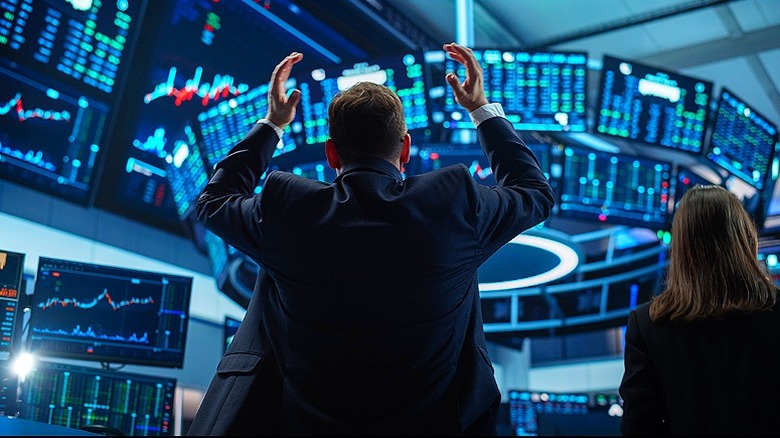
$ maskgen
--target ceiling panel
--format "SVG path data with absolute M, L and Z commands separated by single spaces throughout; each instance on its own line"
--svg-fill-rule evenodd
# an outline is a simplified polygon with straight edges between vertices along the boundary
M 639 60 L 643 54 L 657 52 L 657 45 L 648 32 L 640 28 L 627 28 L 606 34 L 597 35 L 589 38 L 581 39 L 571 43 L 557 46 L 554 48 L 565 50 L 583 50 L 589 52 L 589 57 L 599 61 L 598 66 L 604 54 L 636 60 Z
M 533 46 L 555 37 L 576 32 L 584 28 L 589 28 L 624 19 L 630 16 L 631 12 L 621 0 L 594 0 L 582 1 L 560 0 L 475 0 L 500 21 L 510 28 L 525 44 Z
M 533 48 L 559 40 L 554 49 L 587 51 L 597 70 L 604 53 L 676 71 L 686 72 L 718 84 L 726 84 L 776 124 L 780 122 L 780 0 L 473 0 L 474 46 L 510 49 Z M 387 0 L 401 12 L 443 41 L 455 40 L 455 0 Z
M 655 52 L 676 49 L 682 47 L 728 37 L 730 32 L 721 22 L 716 11 L 712 9 L 707 9 L 676 16 L 650 23 L 642 26 L 656 43 Z M 645 54 L 638 52 L 636 56 L 641 56 Z
M 744 0 L 729 3 L 728 7 L 733 13 L 742 30 L 745 31 L 752 31 L 780 23 L 780 1 L 774 0 Z
M 774 108 L 769 96 L 760 84 L 760 79 L 748 59 L 744 57 L 739 57 L 690 68 L 682 69 L 683 73 L 705 79 L 713 80 L 715 87 L 715 95 L 719 96 L 721 87 L 725 87 L 731 90 L 776 124 L 780 117 L 780 113 Z
M 764 66 L 764 68 L 773 84 L 774 88 L 780 90 L 780 49 L 771 50 L 763 52 L 758 55 L 760 60 Z M 778 108 L 780 108 L 780 103 L 776 103 Z M 780 123 L 780 118 L 776 121 Z

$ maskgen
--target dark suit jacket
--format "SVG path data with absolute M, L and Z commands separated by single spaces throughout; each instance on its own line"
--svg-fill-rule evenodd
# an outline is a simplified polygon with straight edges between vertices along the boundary
M 252 196 L 279 139 L 271 127 L 259 124 L 220 162 L 197 204 L 198 217 L 207 227 L 260 264 L 268 285 L 260 285 L 262 297 L 254 296 L 246 317 L 219 367 L 189 434 L 254 433 L 267 418 L 260 418 L 267 410 L 279 434 L 495 434 L 495 415 L 500 397 L 485 345 L 477 278 L 478 267 L 512 238 L 549 217 L 555 196 L 531 151 L 520 141 L 508 120 L 498 117 L 485 120 L 478 128 L 479 140 L 491 163 L 498 186 L 490 188 L 476 183 L 465 165 L 457 165 L 404 179 L 397 168 L 384 160 L 370 159 L 347 166 L 331 185 L 284 172 L 269 172 L 260 196 Z M 263 390 L 272 397 L 256 396 Z M 278 390 L 278 401 L 269 388 Z
M 780 430 L 780 304 L 776 305 L 774 310 L 746 316 L 733 316 L 723 320 L 700 323 L 653 323 L 649 316 L 649 303 L 645 303 L 630 313 L 626 330 L 625 371 L 619 391 L 624 403 L 621 431 L 625 435 L 727 435 L 731 436 L 754 435 L 776 435 Z

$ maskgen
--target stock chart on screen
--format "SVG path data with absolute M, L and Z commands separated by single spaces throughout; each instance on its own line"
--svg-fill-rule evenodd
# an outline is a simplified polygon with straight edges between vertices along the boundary
M 183 364 L 189 318 L 189 305 L 193 278 L 175 275 L 135 270 L 67 260 L 40 257 L 31 308 L 29 350 L 44 356 L 123 364 L 129 363 L 174 368 L 181 368 Z
M 0 82 L 4 83 L 0 91 L 0 176 L 53 195 L 85 205 L 90 202 L 101 158 L 107 147 L 107 134 L 117 113 L 115 108 L 127 77 L 133 47 L 145 9 L 146 1 L 91 1 L 18 0 L 0 2 Z
M 583 52 L 541 51 L 530 52 L 489 49 L 475 49 L 474 53 L 483 69 L 486 95 L 489 101 L 501 104 L 508 119 L 518 131 L 583 132 L 587 130 L 586 117 L 587 55 Z M 446 72 L 451 71 L 465 78 L 465 70 L 463 66 L 446 56 L 443 51 L 429 51 L 425 55 L 431 78 L 431 98 L 432 124 L 441 127 L 445 135 L 459 129 L 474 129 L 467 112 L 455 100 L 444 80 Z M 452 138 L 444 138 L 447 142 Z
M 637 141 L 681 151 L 694 155 L 702 155 L 713 86 L 712 82 L 636 62 L 604 55 L 594 132 L 614 137 Z

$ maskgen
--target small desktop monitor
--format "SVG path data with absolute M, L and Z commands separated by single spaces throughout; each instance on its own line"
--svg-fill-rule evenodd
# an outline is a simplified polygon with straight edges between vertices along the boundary
M 183 365 L 189 317 L 189 308 L 192 286 L 192 277 L 137 270 L 45 257 L 40 257 L 34 287 L 29 324 L 29 351 L 37 355 L 108 363 L 145 365 L 180 369 Z
M 564 217 L 576 218 L 609 224 L 618 224 L 656 229 L 668 229 L 669 210 L 672 176 L 672 163 L 640 157 L 605 152 L 587 148 L 566 146 L 564 150 L 561 181 L 559 188 L 559 216 Z
M 540 427 L 539 414 L 544 413 L 552 413 L 564 415 L 587 415 L 590 399 L 587 394 L 579 393 L 558 393 L 542 391 L 518 390 L 512 388 L 509 392 L 509 409 L 510 423 L 516 436 L 540 436 Z
M 713 82 L 700 79 L 633 61 L 604 55 L 594 129 L 596 133 L 671 149 L 695 155 L 702 155 L 706 131 L 712 98 Z
M 767 242 L 759 242 L 759 246 L 757 258 L 765 265 L 768 272 L 776 285 L 780 287 L 780 244 L 775 241 L 771 241 Z
M 17 374 L 13 371 L 11 362 L 7 361 L 0 361 L 0 417 L 13 417 L 17 415 L 18 388 L 19 380 Z
M 327 65 L 304 72 L 295 72 L 301 94 L 301 102 L 296 115 L 303 127 L 303 146 L 323 145 L 329 137 L 328 128 L 328 108 L 335 95 L 358 82 L 370 82 L 385 85 L 394 91 L 402 101 L 405 111 L 405 119 L 408 131 L 421 131 L 429 127 L 429 113 L 426 83 L 422 52 L 412 52 L 393 56 L 362 60 L 358 62 L 338 65 Z
M 588 58 L 586 52 L 552 51 L 514 51 L 482 48 L 473 51 L 483 70 L 485 92 L 489 101 L 501 104 L 508 119 L 518 131 L 585 132 L 587 128 L 586 104 L 588 71 L 587 64 Z M 432 108 L 432 124 L 441 127 L 445 142 L 455 138 L 446 134 L 461 129 L 473 130 L 474 126 L 467 111 L 456 102 L 449 86 L 444 79 L 446 72 L 454 72 L 461 78 L 465 78 L 465 67 L 448 57 L 444 51 L 430 51 L 425 53 L 431 85 L 429 94 Z
M 95 431 L 104 435 L 149 436 L 174 436 L 174 402 L 177 379 L 155 375 L 146 375 L 40 361 L 21 384 L 19 418 L 76 429 Z
M 724 88 L 721 92 L 707 154 L 707 158 L 715 164 L 759 190 L 764 188 L 773 158 L 776 143 L 778 139 L 778 127 L 731 91 Z
M 15 345 L 20 341 L 19 337 L 21 336 L 18 325 L 20 309 L 20 299 L 24 291 L 23 274 L 25 254 L 0 249 L 0 307 L 2 316 L 0 326 L 0 360 L 9 356 Z
M 119 101 L 128 74 L 136 40 L 146 9 L 147 1 L 86 1 L 20 0 L 3 2 L 0 17 L 0 120 L 0 177 L 61 198 L 84 205 L 89 204 L 101 160 L 108 148 L 107 134 L 111 131 L 112 122 L 118 115 Z

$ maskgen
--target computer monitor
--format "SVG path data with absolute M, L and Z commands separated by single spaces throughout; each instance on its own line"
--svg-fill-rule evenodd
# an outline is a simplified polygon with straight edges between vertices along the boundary
M 134 364 L 181 369 L 183 364 L 189 317 L 189 308 L 192 286 L 192 277 L 144 271 L 40 256 L 32 301 L 29 327 L 29 350 L 37 355 L 107 363 Z
M 712 82 L 630 60 L 604 55 L 594 131 L 596 133 L 680 151 L 693 155 L 702 155 L 713 90 Z
M 268 107 L 268 85 L 265 84 L 252 88 L 232 99 L 218 103 L 197 115 L 199 130 L 203 152 L 209 175 L 213 174 L 213 169 L 216 164 L 227 155 L 230 149 L 243 139 L 256 122 L 266 116 Z M 273 156 L 281 155 L 295 150 L 302 134 L 302 123 L 296 121 L 284 128 L 284 135 L 277 145 Z M 294 79 L 285 84 L 288 89 L 296 88 L 296 83 Z
M 566 146 L 564 150 L 562 172 L 559 194 L 559 216 L 588 220 L 610 224 L 618 224 L 656 229 L 667 229 L 669 224 L 669 197 L 671 193 L 672 163 L 646 158 L 605 152 L 587 148 Z
M 174 403 L 177 380 L 173 378 L 138 374 L 49 362 L 39 361 L 21 384 L 19 418 L 71 428 L 114 433 L 100 433 L 107 435 L 148 436 L 174 436 Z
M 405 111 L 405 122 L 409 131 L 420 131 L 429 127 L 429 113 L 427 91 L 422 52 L 411 52 L 397 55 L 362 60 L 358 62 L 336 65 L 325 65 L 304 72 L 300 71 L 294 72 L 301 94 L 301 101 L 297 114 L 303 127 L 303 146 L 323 145 L 329 137 L 328 126 L 328 108 L 335 95 L 358 82 L 370 82 L 385 85 L 394 91 L 402 101 Z
M 508 119 L 518 131 L 583 132 L 587 130 L 586 101 L 587 94 L 588 58 L 586 52 L 560 51 L 517 51 L 488 48 L 477 48 L 474 53 L 483 70 L 485 92 L 489 101 L 501 104 Z M 440 126 L 444 133 L 443 141 L 454 141 L 453 131 L 462 129 L 473 130 L 474 126 L 467 111 L 456 102 L 451 90 L 444 80 L 446 72 L 454 72 L 461 78 L 465 78 L 465 68 L 447 56 L 444 51 L 429 51 L 424 54 L 431 78 L 432 125 Z
M 553 413 L 565 415 L 587 415 L 590 401 L 588 394 L 580 393 L 558 393 L 552 392 L 509 389 L 509 407 L 510 423 L 516 436 L 540 436 L 540 430 L 539 413 Z
M 474 178 L 478 183 L 490 186 L 496 185 L 496 180 L 489 162 L 483 150 L 478 147 L 468 147 L 464 145 L 448 143 L 444 144 L 429 144 L 421 147 L 418 153 L 420 159 L 419 172 L 426 172 L 457 164 L 465 164 Z M 535 155 L 544 174 L 549 180 L 550 176 L 551 155 L 550 150 L 551 146 L 547 144 L 529 144 L 528 146 Z
M 305 57 L 295 69 L 304 69 L 307 64 L 332 62 L 323 53 L 333 56 L 328 50 L 316 50 L 332 43 L 331 35 L 338 35 L 302 9 L 292 10 L 274 3 L 273 11 L 265 9 L 262 1 L 223 1 L 176 0 L 172 1 L 149 1 L 139 47 L 145 47 L 143 56 L 137 56 L 132 68 L 133 80 L 126 88 L 122 104 L 123 122 L 112 134 L 112 153 L 107 156 L 95 199 L 95 206 L 165 230 L 182 233 L 182 226 L 175 198 L 180 192 L 174 188 L 167 166 L 180 142 L 190 145 L 190 131 L 195 133 L 208 174 L 212 171 L 213 164 L 224 156 L 237 138 L 243 137 L 255 122 L 265 115 L 263 94 L 274 66 L 293 50 L 305 51 Z M 350 49 L 354 46 L 347 40 L 341 47 Z
M 101 160 L 108 148 L 107 134 L 119 112 L 118 102 L 127 78 L 136 40 L 147 5 L 147 1 L 85 1 L 26 0 L 4 2 L 0 16 L 0 80 L 0 155 L 0 177 L 46 193 L 84 205 L 89 203 Z
M 710 161 L 759 190 L 764 188 L 774 154 L 775 146 L 778 139 L 778 127 L 729 89 L 723 88 L 721 92 L 709 145 L 706 156 Z
M 7 358 L 20 340 L 21 333 L 18 327 L 20 308 L 20 299 L 24 291 L 23 269 L 24 269 L 25 254 L 0 249 L 0 307 L 2 316 L 0 326 L 0 359 Z

